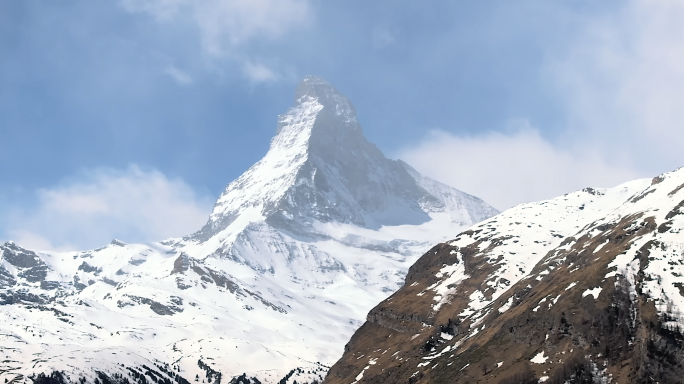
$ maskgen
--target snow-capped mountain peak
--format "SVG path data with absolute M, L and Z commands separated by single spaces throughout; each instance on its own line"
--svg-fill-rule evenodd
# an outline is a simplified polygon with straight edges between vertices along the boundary
M 449 210 L 455 222 L 472 223 L 497 212 L 480 200 L 423 176 L 401 161 L 387 159 L 377 147 L 367 141 L 357 120 L 354 107 L 348 99 L 320 77 L 308 76 L 298 85 L 294 106 L 278 118 L 277 132 L 265 157 L 227 187 L 218 200 L 207 224 L 194 238 L 205 240 L 229 228 L 238 217 L 247 213 L 256 220 L 266 219 L 273 226 L 295 233 L 311 236 L 322 235 L 312 226 L 313 221 L 347 223 L 370 228 L 378 228 L 384 225 L 418 224 L 430 221 L 429 212 Z M 229 231 L 242 230 L 243 226 L 236 225 Z
M 348 123 L 347 129 L 352 130 L 360 130 L 356 117 L 356 111 L 349 99 L 338 91 L 330 84 L 322 78 L 317 76 L 307 75 L 299 84 L 295 93 L 295 107 L 314 100 L 319 104 L 330 109 L 336 115 L 342 117 L 342 120 Z
M 217 201 L 206 225 L 193 235 L 151 244 L 130 244 L 117 240 L 99 249 L 83 252 L 32 252 L 10 242 L 0 247 L 0 305 L 0 338 L 7 347 L 5 362 L 0 362 L 0 376 L 19 383 L 31 374 L 58 372 L 68 381 L 134 382 L 143 383 L 142 377 L 153 377 L 155 382 L 194 380 L 237 383 L 311 383 L 321 379 L 330 364 L 341 355 L 343 346 L 370 308 L 400 286 L 410 264 L 432 244 L 452 237 L 464 228 L 499 212 L 479 199 L 425 177 L 401 161 L 387 159 L 377 147 L 366 140 L 351 102 L 323 79 L 308 75 L 297 88 L 294 106 L 278 118 L 277 131 L 265 156 L 226 188 Z

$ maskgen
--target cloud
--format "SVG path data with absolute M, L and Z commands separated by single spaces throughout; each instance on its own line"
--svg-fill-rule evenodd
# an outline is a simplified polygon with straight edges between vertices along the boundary
M 185 72 L 173 66 L 168 66 L 164 71 L 165 74 L 169 76 L 178 84 L 184 86 L 195 84 L 193 78 Z
M 11 212 L 4 225 L 4 237 L 12 239 L 21 245 L 34 249 L 57 249 L 61 250 L 90 249 L 109 243 L 114 237 L 127 242 L 149 242 L 188 234 L 197 230 L 206 222 L 213 202 L 211 198 L 199 195 L 181 180 L 169 178 L 155 170 L 143 170 L 136 166 L 131 166 L 124 171 L 102 168 L 84 172 L 78 181 L 71 181 L 59 186 L 38 190 L 36 194 L 38 204 L 32 209 Z
M 639 177 L 637 173 L 629 169 L 607 163 L 600 154 L 586 148 L 578 152 L 568 152 L 557 147 L 542 138 L 536 130 L 524 125 L 507 134 L 492 132 L 484 135 L 467 137 L 454 135 L 443 131 L 432 131 L 417 145 L 400 151 L 397 156 L 415 167 L 419 172 L 481 198 L 500 210 L 509 208 L 519 203 L 551 198 L 586 187 L 609 187 Z
M 192 23 L 198 29 L 202 51 L 210 60 L 225 60 L 237 62 L 238 66 L 243 68 L 243 73 L 252 81 L 271 81 L 278 78 L 274 70 L 266 67 L 262 64 L 258 65 L 252 63 L 249 58 L 245 58 L 244 48 L 247 43 L 260 40 L 274 40 L 282 38 L 289 32 L 309 25 L 314 18 L 314 12 L 308 0 L 132 0 L 120 0 L 120 4 L 127 12 L 148 14 L 158 21 L 168 23 Z
M 636 178 L 651 177 L 684 165 L 684 108 L 680 105 L 684 97 L 684 51 L 680 48 L 684 37 L 684 2 L 676 0 L 631 0 L 610 8 L 610 12 L 569 13 L 574 35 L 562 44 L 552 39 L 546 48 L 544 65 L 541 69 L 541 79 L 560 106 L 565 119 L 555 127 L 540 127 L 542 132 L 554 132 L 546 139 L 534 128 L 524 124 L 513 131 L 465 136 L 436 131 L 429 133 L 422 142 L 402 150 L 398 155 L 427 175 L 483 198 L 498 208 L 504 209 L 521 202 L 546 199 L 588 186 L 607 187 Z
M 61 246 L 57 247 L 49 240 L 37 234 L 24 230 L 10 230 L 11 239 L 16 243 L 28 249 L 37 250 L 63 250 L 61 251 L 76 250 L 73 246 L 66 244 L 62 244 Z
M 270 69 L 266 66 L 261 64 L 255 64 L 249 60 L 245 60 L 242 68 L 244 73 L 251 81 L 259 83 L 273 81 L 278 80 L 281 76 Z
M 684 51 L 681 44 L 684 39 L 684 2 L 676 0 L 631 0 L 612 12 L 584 19 L 574 39 L 561 50 L 550 50 L 546 69 L 549 82 L 555 85 L 555 92 L 565 107 L 568 115 L 569 136 L 578 136 L 607 150 L 632 159 L 635 166 L 652 171 L 661 171 L 684 165 L 681 146 L 684 141 L 684 109 L 680 103 L 684 98 Z
M 227 53 L 231 48 L 236 47 L 254 38 L 263 38 L 272 39 L 279 38 L 291 29 L 298 28 L 307 24 L 312 17 L 312 10 L 308 2 L 304 0 L 210 0 L 196 3 L 194 8 L 196 22 L 202 31 L 203 45 L 207 52 L 214 55 L 222 55 Z

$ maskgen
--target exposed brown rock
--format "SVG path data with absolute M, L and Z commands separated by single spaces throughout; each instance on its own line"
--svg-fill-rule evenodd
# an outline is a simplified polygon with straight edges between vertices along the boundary
M 652 288 L 666 283 L 662 276 L 681 276 L 684 254 L 669 260 L 670 270 L 654 275 L 651 264 L 666 252 L 681 252 L 671 244 L 682 225 L 682 204 L 679 199 L 661 200 L 671 188 L 671 182 L 660 176 L 647 188 L 625 199 L 623 204 L 640 207 L 613 216 L 599 217 L 571 235 L 551 228 L 552 235 L 563 240 L 551 245 L 530 270 L 501 294 L 501 272 L 513 266 L 499 250 L 511 242 L 536 243 L 545 241 L 520 232 L 502 236 L 504 227 L 535 228 L 530 218 L 518 222 L 493 219 L 459 235 L 459 239 L 435 246 L 411 268 L 401 289 L 370 311 L 366 322 L 346 345 L 343 356 L 331 369 L 324 383 L 501 383 L 638 383 L 684 383 L 684 335 L 679 327 L 682 319 L 675 307 L 664 310 Z M 436 293 L 439 285 L 451 278 L 445 272 L 463 266 L 462 276 L 443 297 Z M 616 258 L 630 254 L 633 271 L 616 270 Z M 474 312 L 468 308 L 479 298 L 489 304 Z M 679 303 L 684 295 L 682 282 L 673 282 L 680 292 Z M 584 190 L 587 194 L 601 198 L 601 192 Z M 662 185 L 669 189 L 663 193 L 655 191 Z

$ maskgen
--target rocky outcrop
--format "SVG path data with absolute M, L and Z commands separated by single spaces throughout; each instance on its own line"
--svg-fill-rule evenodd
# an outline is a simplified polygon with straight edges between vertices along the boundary
M 207 223 L 201 230 L 185 239 L 205 241 L 234 224 L 245 210 L 254 209 L 274 228 L 299 235 L 315 238 L 330 238 L 312 225 L 313 221 L 324 223 L 345 223 L 367 228 L 378 228 L 384 225 L 421 224 L 431 220 L 429 214 L 433 212 L 448 212 L 453 222 L 468 225 L 493 216 L 498 212 L 482 200 L 423 176 L 402 161 L 389 159 L 373 144 L 366 139 L 351 101 L 323 79 L 316 76 L 307 76 L 300 83 L 295 93 L 294 106 L 278 118 L 278 126 L 267 155 L 228 186 L 217 201 Z
M 39 282 L 45 280 L 48 271 L 48 267 L 35 252 L 22 248 L 10 241 L 0 246 L 0 250 L 3 259 L 17 269 L 18 277 L 24 278 L 27 282 Z M 10 282 L 6 268 L 2 267 L 2 272 L 0 272 L 0 277 L 6 284 Z

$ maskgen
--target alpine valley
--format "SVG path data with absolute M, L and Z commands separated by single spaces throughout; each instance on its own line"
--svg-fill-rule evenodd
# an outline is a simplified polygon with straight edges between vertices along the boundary
M 650 179 L 635 180 L 610 189 L 586 189 L 545 201 L 519 205 L 468 229 L 450 241 L 436 245 L 410 268 L 404 286 L 369 312 L 366 323 L 356 332 L 346 347 L 344 356 L 331 369 L 324 383 L 432 383 L 567 384 L 584 383 L 684 383 L 684 236 L 684 168 Z
M 7 383 L 265 383 L 320 383 L 370 309 L 404 284 L 407 270 L 427 249 L 498 213 L 484 201 L 423 176 L 401 160 L 390 160 L 365 139 L 351 102 L 320 77 L 307 76 L 296 90 L 294 106 L 278 118 L 277 132 L 265 157 L 227 187 L 216 203 L 206 225 L 191 235 L 150 244 L 127 244 L 118 240 L 95 250 L 76 252 L 36 252 L 9 241 L 0 247 L 0 381 Z M 439 306 L 457 308 L 449 287 L 474 275 L 463 250 L 493 249 L 514 239 L 484 240 L 484 232 L 503 227 L 504 218 L 465 233 L 452 245 L 441 245 L 414 268 L 401 295 L 415 291 L 430 309 L 401 326 L 384 327 L 381 320 L 362 329 L 379 328 L 370 340 L 384 346 L 378 337 L 392 331 L 408 345 L 424 345 L 440 322 Z M 471 323 L 471 332 L 486 321 L 492 303 L 509 300 L 510 313 L 520 310 L 506 292 L 535 292 L 546 280 L 527 279 L 535 288 L 507 291 L 530 273 L 543 274 L 541 267 L 534 269 L 536 256 L 507 257 L 497 254 L 483 258 L 505 257 L 479 272 L 497 276 L 472 305 L 465 307 L 461 327 Z M 575 260 L 571 267 L 581 266 L 580 257 L 562 256 L 585 243 L 566 240 L 559 254 L 549 253 L 547 265 L 560 265 L 560 260 Z M 559 230 L 552 235 L 539 229 L 538 258 L 571 233 Z M 663 256 L 676 248 L 668 243 L 664 247 L 635 245 L 618 259 L 630 257 L 638 247 Z M 586 218 L 600 201 L 618 198 L 584 194 L 574 199 L 587 204 Z M 643 214 L 628 231 L 633 236 L 649 230 L 654 224 Z M 621 243 L 608 242 L 601 254 L 614 255 L 632 241 L 627 235 Z M 360 373 L 349 367 L 335 372 L 338 377 L 355 377 Z M 428 288 L 436 273 L 447 281 Z M 533 221 L 531 212 L 548 208 L 542 205 L 523 213 Z M 373 356 L 370 352 L 356 363 L 366 365 Z M 612 295 L 608 280 L 600 296 Z M 660 196 L 659 192 L 645 197 L 640 205 Z M 629 224 L 625 221 L 609 228 L 614 232 Z M 670 282 L 680 278 L 661 272 Z M 433 341 L 443 349 L 447 339 Z M 431 267 L 422 266 L 432 257 Z

